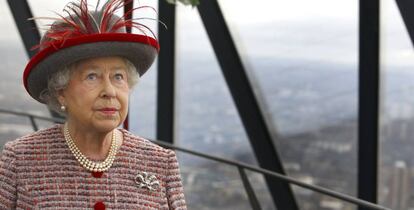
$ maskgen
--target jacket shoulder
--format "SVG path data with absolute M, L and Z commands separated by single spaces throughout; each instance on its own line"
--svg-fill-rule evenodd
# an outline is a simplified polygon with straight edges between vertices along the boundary
M 142 152 L 142 151 L 151 153 L 155 153 L 158 155 L 167 156 L 171 156 L 171 154 L 176 154 L 173 150 L 165 148 L 143 137 L 133 134 L 130 132 L 123 129 L 121 130 L 124 134 L 124 138 L 127 138 L 126 146 L 130 149 Z

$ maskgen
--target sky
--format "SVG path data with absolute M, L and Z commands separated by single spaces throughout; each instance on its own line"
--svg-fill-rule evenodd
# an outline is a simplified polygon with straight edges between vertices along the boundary
M 334 0 L 315 0 L 311 1 L 295 0 L 289 1 L 271 0 L 246 1 L 232 0 L 220 0 L 219 2 L 226 19 L 231 28 L 234 32 L 234 38 L 241 43 L 240 47 L 249 41 L 242 40 L 248 35 L 238 35 L 239 30 L 245 34 L 251 34 L 256 37 L 260 34 L 270 33 L 270 36 L 274 36 L 276 45 L 268 44 L 264 47 L 268 47 L 273 48 L 288 44 L 291 46 L 291 43 L 286 43 L 278 44 L 278 34 L 289 33 L 295 36 L 295 32 L 306 30 L 306 24 L 311 31 L 313 27 L 319 30 L 322 26 L 328 30 L 332 29 L 338 31 L 343 27 L 347 29 L 350 28 L 354 31 L 355 40 L 357 35 L 358 19 L 358 1 Z M 394 1 L 390 0 L 381 0 L 382 7 L 381 12 L 382 42 L 384 49 L 394 48 L 392 54 L 387 55 L 390 60 L 398 60 L 399 65 L 410 65 L 413 58 L 413 51 L 409 41 L 405 28 L 402 27 L 402 21 Z M 61 12 L 62 8 L 70 1 L 28 0 L 29 3 L 35 16 L 55 16 L 54 12 Z M 183 22 L 188 28 L 201 23 L 194 15 L 198 16 L 197 9 L 179 4 L 178 9 L 179 20 Z M 5 0 L 0 0 L 0 28 L 7 30 L 16 30 L 14 25 L 10 24 L 12 20 L 9 9 Z M 135 0 L 135 5 L 150 5 L 157 9 L 157 1 L 151 0 Z M 0 33 L 0 41 L 14 42 L 19 40 L 10 38 L 9 34 L 5 33 Z M 260 53 L 266 53 L 270 56 L 282 56 L 271 50 L 260 50 Z M 149 25 L 154 31 L 157 31 L 155 21 L 144 22 Z M 156 18 L 156 14 L 149 10 L 144 16 Z M 37 25 L 43 25 L 49 22 L 40 19 Z M 291 54 L 296 57 L 301 55 L 299 50 Z M 258 31 L 259 26 L 268 29 L 265 31 Z M 97 0 L 89 0 L 90 4 L 94 5 Z M 251 32 L 247 28 L 252 28 Z M 268 39 L 273 38 L 268 35 Z

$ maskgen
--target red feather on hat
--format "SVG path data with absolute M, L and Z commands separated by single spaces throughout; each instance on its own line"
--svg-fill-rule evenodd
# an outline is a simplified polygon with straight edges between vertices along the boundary
M 146 35 L 148 31 L 154 39 L 156 37 L 154 32 L 144 24 L 137 22 L 139 20 L 147 19 L 156 21 L 156 19 L 143 17 L 131 19 L 124 18 L 136 10 L 145 9 L 152 9 L 156 14 L 156 10 L 150 6 L 141 6 L 125 12 L 124 15 L 114 21 L 115 12 L 132 2 L 132 0 L 109 0 L 98 10 L 100 2 L 99 0 L 94 11 L 90 11 L 88 5 L 87 0 L 80 0 L 77 2 L 69 2 L 62 11 L 68 15 L 65 17 L 59 14 L 56 14 L 61 18 L 37 17 L 31 19 L 48 19 L 55 20 L 55 23 L 51 24 L 49 29 L 44 36 L 40 44 L 33 47 L 32 50 L 37 48 L 42 49 L 52 46 L 56 48 L 56 44 L 64 44 L 67 39 L 84 35 L 103 33 L 125 33 L 125 27 L 135 28 Z

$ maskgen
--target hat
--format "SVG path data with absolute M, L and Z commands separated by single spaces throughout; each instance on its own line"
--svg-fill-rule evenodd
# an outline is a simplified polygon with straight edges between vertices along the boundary
M 60 18 L 46 18 L 55 20 L 43 37 L 39 45 L 33 47 L 39 49 L 38 53 L 34 55 L 28 63 L 24 71 L 23 78 L 24 85 L 27 91 L 33 98 L 42 103 L 46 103 L 40 97 L 42 91 L 46 90 L 48 86 L 47 82 L 51 75 L 59 70 L 64 66 L 84 59 L 105 56 L 120 56 L 129 60 L 136 68 L 140 76 L 144 74 L 152 64 L 159 50 L 159 45 L 153 32 L 146 26 L 140 23 L 134 21 L 141 19 L 151 19 L 149 18 L 138 18 L 130 20 L 125 20 L 125 17 L 133 12 L 134 10 L 148 8 L 152 9 L 152 7 L 144 6 L 132 9 L 120 17 L 113 13 L 122 7 L 130 1 L 118 0 L 109 0 L 102 6 L 100 10 L 89 11 L 88 7 L 87 0 L 81 0 L 76 3 L 72 2 L 66 5 L 63 11 L 69 15 L 64 17 L 59 14 Z M 136 28 L 144 34 L 136 34 L 126 33 L 125 27 Z M 147 35 L 148 30 L 153 37 Z

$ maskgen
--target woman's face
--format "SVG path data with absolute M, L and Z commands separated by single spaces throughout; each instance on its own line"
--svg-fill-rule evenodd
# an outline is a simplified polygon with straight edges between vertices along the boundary
M 69 123 L 76 123 L 75 126 L 84 129 L 94 129 L 99 132 L 108 132 L 117 127 L 125 120 L 128 110 L 129 88 L 127 74 L 127 67 L 124 60 L 119 57 L 101 57 L 83 60 L 73 67 L 70 80 L 67 88 L 62 91 L 59 97 L 59 102 L 67 107 L 68 119 Z

